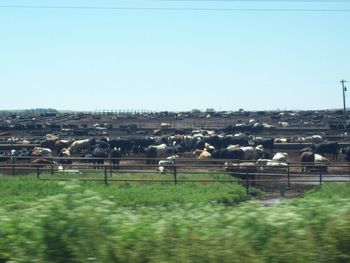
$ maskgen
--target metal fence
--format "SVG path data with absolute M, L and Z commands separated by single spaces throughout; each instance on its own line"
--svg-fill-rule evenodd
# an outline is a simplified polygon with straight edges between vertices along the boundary
M 99 181 L 108 184 L 118 182 L 161 183 L 165 182 L 177 184 L 182 183 L 239 183 L 246 186 L 248 193 L 250 186 L 281 186 L 289 188 L 293 185 L 320 185 L 325 182 L 350 182 L 350 163 L 340 162 L 318 163 L 296 163 L 280 164 L 274 163 L 273 166 L 265 164 L 258 164 L 254 161 L 227 160 L 225 159 L 210 159 L 202 160 L 190 158 L 180 158 L 166 164 L 162 172 L 159 171 L 159 162 L 161 158 L 152 159 L 146 158 L 122 158 L 118 159 L 108 158 L 81 158 L 77 157 L 65 158 L 46 158 L 47 163 L 30 163 L 37 158 L 31 157 L 23 157 L 9 158 L 0 162 L 0 173 L 12 176 L 25 175 L 34 172 L 39 180 L 70 180 Z

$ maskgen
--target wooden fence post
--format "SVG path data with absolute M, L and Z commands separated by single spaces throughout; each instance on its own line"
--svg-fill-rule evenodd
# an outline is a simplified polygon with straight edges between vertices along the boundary
M 322 169 L 320 169 L 320 179 L 319 177 L 320 187 L 322 184 L 322 178 L 323 180 L 322 175 Z
M 40 179 L 40 170 L 39 166 L 36 167 L 37 173 L 37 179 Z

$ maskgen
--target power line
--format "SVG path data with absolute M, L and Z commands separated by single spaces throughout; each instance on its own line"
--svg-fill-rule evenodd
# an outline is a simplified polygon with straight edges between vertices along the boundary
M 263 3 L 268 2 L 279 3 L 285 2 L 292 3 L 296 2 L 294 3 L 350 3 L 350 0 L 304 0 L 156 0 L 154 1 L 167 2 L 243 2 L 241 3 L 248 2 L 258 2 Z
M 0 5 L 0 8 L 23 9 L 65 9 L 88 10 L 132 10 L 136 11 L 140 10 L 149 11 L 221 11 L 244 12 L 350 12 L 350 9 L 330 9 L 298 8 L 207 8 L 177 7 L 118 7 L 96 6 L 53 6 L 35 5 L 31 6 L 23 5 Z

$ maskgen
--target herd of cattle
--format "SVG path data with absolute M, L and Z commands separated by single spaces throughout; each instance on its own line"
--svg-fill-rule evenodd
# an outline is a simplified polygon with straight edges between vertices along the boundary
M 249 112 L 242 109 L 238 111 L 217 111 L 210 109 L 203 111 L 195 110 L 184 112 L 102 112 L 60 112 L 53 109 L 39 109 L 26 112 L 0 112 L 0 164 L 16 161 L 37 164 L 56 164 L 60 167 L 81 162 L 90 162 L 99 168 L 108 158 L 115 169 L 119 168 L 119 160 L 125 157 L 132 158 L 143 158 L 148 167 L 157 167 L 162 173 L 173 163 L 187 160 L 208 159 L 220 163 L 227 162 L 224 166 L 229 170 L 236 165 L 238 159 L 240 164 L 245 163 L 267 171 L 270 167 L 285 168 L 288 163 L 303 162 L 302 170 L 309 170 L 320 163 L 327 168 L 327 163 L 334 160 L 350 162 L 350 148 L 344 146 L 350 138 L 345 132 L 350 128 L 350 120 L 344 117 L 343 112 L 327 110 L 317 111 L 267 111 Z M 283 148 L 281 144 L 299 144 L 293 148 Z M 310 146 L 303 149 L 300 145 Z
M 92 162 L 98 167 L 104 163 L 105 159 L 110 158 L 114 168 L 118 170 L 119 164 L 119 159 L 123 157 L 144 157 L 147 164 L 158 165 L 161 172 L 166 171 L 166 166 L 173 163 L 176 158 L 219 159 L 249 161 L 262 168 L 271 167 L 285 167 L 290 160 L 287 152 L 275 152 L 275 145 L 281 141 L 281 138 L 265 137 L 259 137 L 243 133 L 218 133 L 214 131 L 204 130 L 194 130 L 188 134 L 181 134 L 134 138 L 110 138 L 106 137 L 66 140 L 60 138 L 56 135 L 51 134 L 47 134 L 44 139 L 39 142 L 39 146 L 30 150 L 24 147 L 17 150 L 11 150 L 10 153 L 4 151 L 0 151 L 0 161 L 8 160 L 7 156 L 18 157 L 36 157 L 29 160 L 34 164 L 53 164 L 53 157 L 61 157 L 56 160 L 61 165 L 72 164 L 72 157 L 84 158 L 85 161 Z M 350 161 L 350 147 L 340 147 L 337 142 L 324 140 L 319 134 L 306 139 L 312 142 L 311 146 L 300 150 L 299 162 L 310 164 L 303 166 L 303 170 L 313 167 L 310 163 L 326 163 L 332 160 L 338 160 L 338 154 L 342 153 L 343 158 L 347 161 Z M 33 142 L 22 139 L 19 143 L 31 144 Z M 159 161 L 159 158 L 165 159 Z

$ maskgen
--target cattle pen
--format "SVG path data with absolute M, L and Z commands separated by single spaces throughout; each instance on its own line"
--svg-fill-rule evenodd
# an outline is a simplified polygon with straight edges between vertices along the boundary
M 205 160 L 186 158 L 179 158 L 170 163 L 160 172 L 158 163 L 162 158 L 122 158 L 118 159 L 108 158 L 93 158 L 65 157 L 47 158 L 50 163 L 40 164 L 29 163 L 35 158 L 29 157 L 10 158 L 0 164 L 0 173 L 6 176 L 14 176 L 25 178 L 25 175 L 35 173 L 38 180 L 60 180 L 65 181 L 72 180 L 101 182 L 106 185 L 114 183 L 171 183 L 175 184 L 184 183 L 199 183 L 203 184 L 216 183 L 237 183 L 245 186 L 248 193 L 251 186 L 272 189 L 290 189 L 295 186 L 307 186 L 320 185 L 325 182 L 350 182 L 350 163 L 342 162 L 316 163 L 287 163 L 286 165 L 268 166 L 247 161 L 220 159 L 209 159 Z

